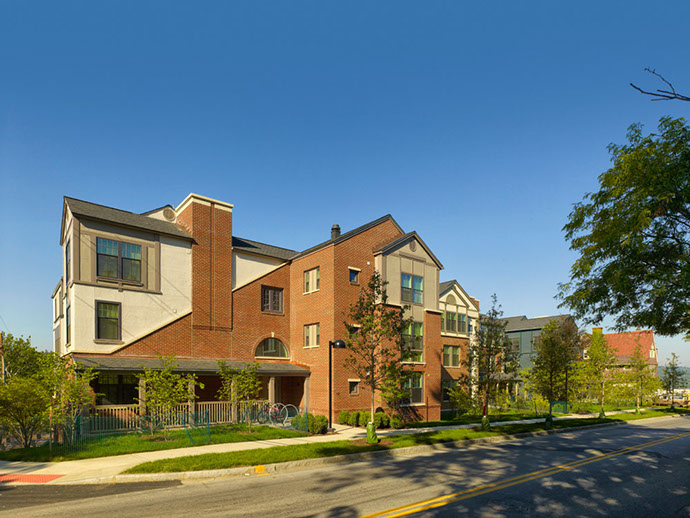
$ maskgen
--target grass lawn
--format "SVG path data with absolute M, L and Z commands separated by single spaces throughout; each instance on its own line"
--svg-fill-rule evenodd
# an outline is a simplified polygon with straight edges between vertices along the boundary
M 347 440 L 247 450 L 235 452 L 207 454 L 154 461 L 141 464 L 129 469 L 124 473 L 152 473 L 208 470 L 276 463 L 357 453 L 413 446 L 434 444 L 461 440 L 537 431 L 546 429 L 544 423 L 495 426 L 489 431 L 483 432 L 478 429 L 459 429 L 401 435 L 385 436 L 394 444 L 390 446 L 376 445 L 356 445 Z M 594 418 L 577 418 L 555 421 L 551 429 L 559 429 L 597 424 L 665 416 L 684 412 L 672 412 L 668 410 L 647 411 L 639 415 L 631 414 L 616 415 L 602 420 Z
M 175 430 L 170 433 L 170 441 L 162 440 L 162 435 L 149 436 L 136 433 L 114 436 L 105 436 L 101 439 L 88 442 L 82 450 L 71 452 L 65 452 L 55 449 L 52 461 L 62 461 L 111 456 L 132 453 L 182 448 L 208 444 L 208 436 L 206 430 L 200 428 L 190 431 L 196 444 L 192 444 L 184 430 Z M 252 433 L 248 433 L 245 424 L 225 425 L 211 427 L 211 444 L 240 442 L 304 436 L 301 432 L 289 429 L 282 429 L 265 426 L 252 426 Z M 11 461 L 50 461 L 49 447 L 46 445 L 41 447 L 14 449 L 0 453 L 0 460 Z
M 419 428 L 443 426 L 449 426 L 461 424 L 481 423 L 481 415 L 464 415 L 449 419 L 445 419 L 438 421 L 429 421 L 409 422 L 405 423 L 405 428 Z M 489 417 L 492 422 L 510 421 L 543 418 L 545 414 L 538 415 L 533 412 L 527 411 L 522 411 L 510 410 L 497 414 L 490 414 Z

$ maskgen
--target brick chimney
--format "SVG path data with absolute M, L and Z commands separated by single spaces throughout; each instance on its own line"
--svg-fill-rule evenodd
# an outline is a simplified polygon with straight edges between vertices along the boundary
M 232 323 L 232 213 L 233 205 L 195 194 L 190 194 L 176 209 L 177 221 L 193 238 L 191 263 L 192 269 L 192 324 L 191 353 L 193 357 L 217 358 L 230 357 L 230 334 Z
M 341 233 L 341 230 L 338 224 L 334 224 L 331 229 L 331 240 L 334 240 L 340 237 Z

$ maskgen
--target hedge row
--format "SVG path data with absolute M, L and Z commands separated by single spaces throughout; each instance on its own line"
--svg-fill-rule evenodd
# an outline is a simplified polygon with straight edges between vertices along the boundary
M 364 427 L 371 420 L 370 411 L 356 411 L 350 412 L 346 410 L 341 410 L 338 415 L 338 423 L 340 424 L 354 426 L 360 426 Z M 389 428 L 392 420 L 383 412 L 376 412 L 374 415 L 374 424 L 376 429 Z
M 306 414 L 306 415 L 299 414 L 294 417 L 291 422 L 291 426 L 296 429 L 302 430 L 306 430 L 307 426 L 307 419 L 308 421 L 309 434 L 325 434 L 328 427 L 328 417 L 321 415 Z

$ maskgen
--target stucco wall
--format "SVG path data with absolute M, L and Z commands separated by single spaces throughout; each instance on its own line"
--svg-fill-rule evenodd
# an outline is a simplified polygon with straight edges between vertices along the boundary
M 156 328 L 178 318 L 191 310 L 191 244 L 187 241 L 164 236 L 160 236 L 160 270 L 160 294 L 89 285 L 77 284 L 73 285 L 72 314 L 72 345 L 70 352 L 110 353 Z M 95 339 L 95 313 L 96 301 L 121 302 L 121 343 L 97 343 Z
M 234 289 L 262 276 L 274 269 L 279 265 L 285 262 L 279 259 L 245 253 L 233 252 L 232 259 L 232 269 L 233 273 L 232 288 Z

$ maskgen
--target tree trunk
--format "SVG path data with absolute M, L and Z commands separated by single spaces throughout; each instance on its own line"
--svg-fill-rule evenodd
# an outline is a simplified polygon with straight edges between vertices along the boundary
M 373 383 L 372 382 L 371 391 L 371 397 L 370 418 L 370 422 L 374 423 L 375 403 L 375 387 Z

